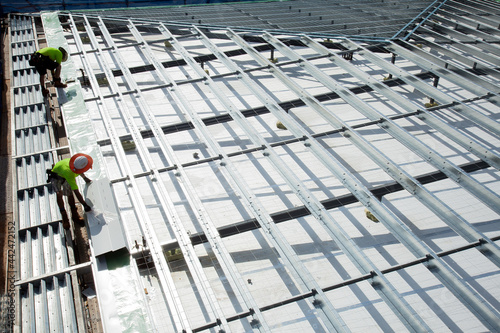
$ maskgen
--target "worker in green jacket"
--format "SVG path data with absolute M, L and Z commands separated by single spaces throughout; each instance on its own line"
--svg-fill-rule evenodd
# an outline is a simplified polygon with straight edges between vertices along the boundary
M 39 50 L 32 54 L 28 64 L 35 67 L 40 76 L 40 84 L 42 89 L 42 93 L 44 96 L 48 96 L 49 92 L 45 87 L 45 76 L 48 70 L 52 71 L 53 81 L 55 87 L 59 87 L 66 88 L 67 86 L 65 83 L 61 82 L 60 74 L 61 72 L 61 63 L 66 61 L 68 57 L 68 54 L 64 48 L 60 47 L 58 49 L 51 47 L 47 47 Z
M 53 187 L 53 188 L 57 195 L 57 201 L 63 220 L 63 227 L 68 230 L 70 226 L 68 216 L 64 204 L 63 195 L 67 196 L 70 207 L 73 222 L 84 225 L 83 219 L 79 215 L 75 200 L 73 194 L 75 195 L 84 208 L 86 212 L 91 211 L 91 207 L 86 203 L 79 191 L 78 186 L 76 181 L 76 177 L 81 176 L 87 184 L 91 182 L 91 180 L 85 176 L 84 172 L 88 171 L 93 166 L 93 160 L 91 156 L 82 153 L 74 154 L 71 158 L 64 159 L 56 163 L 51 170 L 48 170 L 49 180 Z

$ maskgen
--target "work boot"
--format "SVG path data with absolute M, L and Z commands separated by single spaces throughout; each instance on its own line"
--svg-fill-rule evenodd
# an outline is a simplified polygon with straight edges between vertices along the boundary
M 65 212 L 67 211 L 60 211 L 62 217 L 63 227 L 64 229 L 68 230 L 70 227 L 70 225 L 67 213 Z
M 55 78 L 53 79 L 54 83 L 54 86 L 58 88 L 66 88 L 67 86 L 66 84 L 61 82 L 61 78 Z
M 80 216 L 77 209 L 76 208 L 71 210 L 72 218 L 73 222 L 81 226 L 85 226 L 84 221 Z

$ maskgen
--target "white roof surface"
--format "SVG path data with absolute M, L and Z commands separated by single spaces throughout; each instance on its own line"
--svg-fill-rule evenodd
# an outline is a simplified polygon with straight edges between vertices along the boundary
M 49 42 L 61 38 L 72 57 L 63 67 L 64 79 L 79 78 L 66 89 L 62 107 L 71 150 L 89 153 L 95 157 L 95 166 L 88 176 L 113 194 L 109 209 L 98 205 L 91 214 L 104 214 L 110 236 L 129 251 L 101 251 L 104 228 L 92 234 L 92 266 L 103 326 L 106 332 L 258 331 L 267 332 L 393 331 L 480 332 L 500 329 L 499 247 L 500 181 L 499 71 L 500 47 L 469 34 L 477 43 L 461 43 L 444 33 L 439 39 L 421 27 L 415 39 L 389 41 L 376 50 L 366 43 L 340 39 L 329 43 L 304 36 L 254 34 L 261 42 L 244 41 L 247 35 L 229 30 L 209 31 L 226 36 L 223 40 L 208 36 L 194 26 L 182 29 L 184 36 L 168 26 L 96 19 L 62 14 L 65 31 L 46 32 Z M 269 62 L 270 50 L 258 53 L 257 46 L 273 45 L 276 63 Z M 352 60 L 343 59 L 338 44 L 355 53 Z M 426 24 L 428 29 L 446 24 L 437 17 Z M 195 58 L 213 54 L 217 57 L 200 65 Z M 222 52 L 244 49 L 246 54 L 227 57 Z M 41 15 L 46 25 L 58 15 L 51 13 Z M 78 32 L 84 26 L 88 37 L 83 44 Z M 91 85 L 81 85 L 81 68 Z M 424 107 L 430 98 L 437 102 L 433 109 Z M 498 40 L 498 27 L 491 32 L 491 40 Z M 460 168 L 468 165 L 477 166 L 472 172 Z M 23 332 L 32 326 L 23 321 Z M 278 41 L 294 40 L 289 46 Z M 279 120 L 287 129 L 277 128 Z M 378 221 L 367 218 L 372 213 Z

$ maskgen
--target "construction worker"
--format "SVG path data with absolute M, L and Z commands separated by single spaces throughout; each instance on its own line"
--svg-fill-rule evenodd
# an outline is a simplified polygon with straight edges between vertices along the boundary
M 78 153 L 69 158 L 61 160 L 54 165 L 52 169 L 47 171 L 49 178 L 48 180 L 52 185 L 57 195 L 57 201 L 63 220 L 63 227 L 68 230 L 70 227 L 68 216 L 64 204 L 63 195 L 67 196 L 70 207 L 73 222 L 83 226 L 84 224 L 83 219 L 79 216 L 75 201 L 73 194 L 74 194 L 87 212 L 91 211 L 91 207 L 86 203 L 78 189 L 76 177 L 81 176 L 87 184 L 92 181 L 83 174 L 91 168 L 92 168 L 93 160 L 91 156 L 82 153 Z
M 61 82 L 60 74 L 61 72 L 61 63 L 66 61 L 68 57 L 68 54 L 64 48 L 60 47 L 58 49 L 50 47 L 46 47 L 39 50 L 32 54 L 28 64 L 35 67 L 40 76 L 40 84 L 42 89 L 42 93 L 44 97 L 49 96 L 49 90 L 45 88 L 45 76 L 48 70 L 52 71 L 53 81 L 55 87 L 60 87 L 65 88 L 68 86 L 66 84 Z

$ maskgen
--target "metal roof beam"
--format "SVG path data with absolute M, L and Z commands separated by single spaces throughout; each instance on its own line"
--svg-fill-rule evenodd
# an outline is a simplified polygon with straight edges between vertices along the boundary
M 260 310 L 264 312 L 273 309 L 303 300 L 314 296 L 314 292 L 306 292 L 290 298 L 281 300 L 275 303 L 266 305 L 261 307 Z M 356 277 L 355 277 L 337 284 L 329 286 L 323 288 L 323 291 L 327 292 L 349 286 L 360 282 L 369 280 L 373 278 L 372 273 Z M 426 263 L 429 259 L 426 257 L 425 257 L 415 259 L 415 260 L 394 266 L 381 270 L 382 274 L 386 274 L 399 271 L 413 266 Z M 438 257 L 442 257 L 481 246 L 482 241 L 476 241 L 476 242 L 450 250 L 437 253 Z M 232 318 L 228 318 L 228 321 L 239 319 L 250 314 L 246 313 L 241 313 Z M 198 332 L 204 329 L 215 326 L 215 323 L 209 327 L 200 327 L 193 329 L 193 332 Z M 500 237 L 494 237 L 495 242 L 500 239 Z
M 436 0 L 429 5 L 420 13 L 409 22 L 401 29 L 395 34 L 391 38 L 392 40 L 396 38 L 404 32 L 408 30 L 413 26 L 412 30 L 403 38 L 405 39 L 409 37 L 419 26 L 425 23 L 428 19 L 434 15 L 437 10 L 446 3 L 447 0 Z
M 454 4 L 450 5 L 443 6 L 442 10 L 438 12 L 438 15 L 448 18 L 449 20 L 458 22 L 463 25 L 474 26 L 480 31 L 490 33 L 494 33 L 494 30 L 500 28 L 500 23 L 483 15 L 478 15 L 465 12 L 460 10 L 455 2 Z M 494 14 L 488 13 L 492 16 Z
M 438 216 L 454 230 L 469 242 L 479 239 L 488 239 L 485 235 L 476 230 L 471 224 L 456 213 L 442 201 L 410 175 L 386 157 L 355 131 L 351 129 L 343 134 L 381 168 Z M 405 98 L 395 92 L 355 66 L 341 58 L 332 54 L 330 60 L 393 102 L 397 104 L 408 112 L 419 110 Z M 428 112 L 422 111 L 428 115 L 423 119 L 431 126 L 444 133 L 447 137 L 461 139 L 460 143 L 465 147 L 472 146 L 470 138 L 461 138 L 461 133 L 442 123 Z M 500 268 L 500 248 L 490 239 L 482 251 Z M 349 128 L 347 124 L 340 119 L 336 118 L 333 113 L 325 112 L 324 116 L 335 126 Z M 311 39 L 304 37 L 310 47 L 320 53 L 325 53 L 329 52 Z M 500 157 L 490 151 L 487 162 L 496 161 L 495 168 L 500 169 Z M 480 156 L 484 156 L 485 147 L 480 146 L 476 151 L 477 155 L 481 151 Z M 293 57 L 294 55 L 281 48 L 282 53 Z M 419 119 L 424 118 L 419 115 Z
M 467 35 L 475 36 L 482 39 L 486 42 L 491 43 L 500 43 L 500 36 L 496 36 L 489 33 L 484 32 L 478 29 L 478 27 L 474 28 L 461 24 L 438 15 L 432 18 L 441 24 L 428 22 L 427 25 L 428 26 L 439 31 L 443 28 L 449 27 L 453 27 L 453 29 L 447 28 L 448 33 L 452 35 L 456 34 L 461 33 L 461 37 L 465 38 L 467 40 L 472 41 L 473 37 Z M 455 32 L 452 31 L 455 30 Z
M 431 127 L 439 131 L 464 148 L 500 171 L 500 156 L 483 145 L 473 140 L 456 129 L 450 126 L 427 110 L 412 103 L 385 85 L 381 85 L 377 80 L 349 63 L 332 54 L 330 60 L 339 66 L 349 71 L 350 74 L 363 81 L 373 89 L 395 103 L 408 112 L 417 112 L 417 118 L 421 120 Z M 464 115 L 469 115 L 472 119 L 476 118 L 477 112 L 466 105 L 465 104 L 451 98 L 437 89 L 419 80 L 411 74 L 388 62 L 381 59 L 375 55 L 368 51 L 363 50 L 360 54 L 377 65 L 386 70 L 392 75 L 401 79 L 410 85 L 415 87 L 441 103 L 450 105 L 451 109 Z M 327 50 L 320 47 L 311 40 L 311 45 L 319 52 L 325 53 Z M 482 117 L 479 123 L 483 124 Z M 354 44 L 346 41 L 348 45 Z
M 186 121 L 170 125 L 161 126 L 164 134 L 168 134 L 194 129 L 192 121 Z M 226 122 L 233 121 L 232 117 L 227 113 L 223 113 L 220 115 L 201 119 L 205 125 L 212 125 Z M 261 106 L 250 109 L 242 110 L 242 114 L 247 118 L 264 114 L 271 112 L 265 106 Z M 279 105 L 282 109 L 287 110 L 305 105 L 304 101 L 300 99 L 296 99 L 288 101 L 280 102 Z M 333 92 L 315 95 L 313 97 L 319 101 L 328 101 L 340 98 L 340 96 Z M 348 89 L 355 94 L 360 94 L 373 91 L 373 89 L 367 85 L 363 85 L 358 87 L 350 88 Z M 407 83 L 399 79 L 390 80 L 384 81 L 383 84 L 389 87 L 402 85 Z M 422 79 L 426 79 L 434 77 L 434 76 L 426 72 L 414 75 L 416 77 Z M 97 144 L 102 146 L 111 144 L 110 138 L 105 138 L 97 141 Z M 141 130 L 141 135 L 145 138 L 152 136 L 152 130 Z M 132 138 L 130 134 L 127 134 L 119 136 L 119 140 L 129 140 Z M 172 83 L 166 83 L 161 85 L 162 88 L 171 87 Z M 358 126 L 371 126 L 373 122 L 369 122 L 364 125 L 362 124 Z M 466 103 L 472 101 L 468 99 L 460 102 L 461 103 Z M 241 71 L 246 73 L 253 71 L 252 69 Z M 332 133 L 327 133 L 323 134 L 319 133 L 314 135 L 327 135 Z M 396 117 L 406 117 L 403 115 L 393 116 Z M 413 116 L 416 114 L 408 114 L 407 116 Z M 432 110 L 437 110 L 440 108 L 432 108 Z M 115 97 L 115 94 L 108 96 L 111 97 Z M 260 67 L 259 68 L 264 69 L 264 67 Z M 451 106 L 455 104 L 454 101 Z
M 331 237 L 356 266 L 364 273 L 373 272 L 378 276 L 373 280 L 377 280 L 375 289 L 388 304 L 402 322 L 412 330 L 419 331 L 428 329 L 427 325 L 422 321 L 416 313 L 404 300 L 384 276 L 380 273 L 376 267 L 355 243 L 344 233 L 339 232 L 342 228 L 331 218 L 325 217 L 322 222 L 326 223 L 325 228 Z M 245 73 L 241 73 L 240 78 L 245 84 L 275 116 L 282 117 L 286 112 L 278 106 L 277 102 L 273 102 L 273 98 L 255 84 Z M 237 66 L 221 53 L 217 51 L 216 47 L 206 38 L 200 33 L 202 40 L 209 50 L 216 54 L 221 61 L 231 70 L 236 70 Z M 291 126 L 287 123 L 285 126 L 293 133 L 295 137 L 307 137 L 307 134 L 303 131 L 295 124 Z M 298 87 L 292 87 L 292 89 L 297 95 L 307 94 Z M 315 212 L 313 207 L 306 204 L 315 216 L 322 215 L 321 210 Z M 307 139 L 306 146 L 310 146 L 312 150 L 318 149 L 310 144 L 312 137 Z M 284 76 L 279 77 L 287 86 L 291 87 L 291 82 L 285 80 Z M 276 49 L 281 50 L 278 43 L 269 43 Z M 261 63 L 265 63 L 262 58 L 256 60 Z M 249 51 L 248 45 L 242 47 Z M 266 35 L 263 39 L 268 39 L 270 35 Z M 241 39 L 236 42 L 242 45 Z M 298 63 L 302 66 L 302 60 Z M 289 58 L 293 60 L 299 59 Z
M 158 239 L 154 231 L 139 189 L 133 176 L 122 146 L 120 142 L 111 134 L 112 145 L 116 154 L 120 165 L 128 176 L 130 184 L 129 189 L 130 199 L 137 212 L 139 222 L 147 240 L 150 248 L 154 249 L 151 253 L 157 268 L 158 276 L 161 286 L 164 291 L 163 296 L 169 307 L 173 321 L 174 327 L 179 330 L 189 328 L 189 324 L 173 282 L 168 265 L 164 256 Z M 88 62 L 84 48 L 81 40 L 75 39 L 76 46 L 82 54 L 82 61 L 85 69 L 88 74 L 94 94 L 100 102 L 98 107 L 107 129 L 112 133 L 116 133 L 116 129 L 114 125 L 107 109 L 106 104 L 98 88 L 98 84 L 93 72 L 92 66 Z M 92 45 L 96 46 L 99 50 L 98 54 L 102 56 L 102 52 L 99 47 L 97 40 L 91 29 L 87 29 Z M 109 72 L 107 64 L 103 62 L 102 65 L 106 70 L 106 74 L 109 82 L 114 84 L 113 74 Z M 78 31 L 72 17 L 70 15 L 71 28 L 74 35 L 78 35 Z M 105 31 L 105 25 L 100 28 Z M 90 25 L 87 21 L 85 25 Z
M 285 240 L 285 238 L 272 222 L 270 216 L 266 212 L 248 186 L 241 178 L 229 158 L 223 158 L 224 166 L 223 170 L 229 174 L 228 181 L 241 191 L 240 192 L 247 205 L 259 222 L 266 230 L 263 234 L 268 241 L 276 248 L 287 267 L 298 282 L 301 289 L 311 290 L 313 289 L 322 290 L 300 260 L 295 252 Z M 211 90 L 232 117 L 241 127 L 256 146 L 267 145 L 265 142 L 249 129 L 243 118 L 231 101 L 214 86 L 214 82 L 206 72 L 201 67 L 197 65 L 196 61 L 168 30 L 164 25 L 160 25 L 160 32 L 171 41 L 174 47 L 184 58 L 189 65 L 201 77 L 205 79 L 205 83 Z M 319 299 L 324 305 L 320 307 L 321 311 L 318 312 L 322 318 L 325 325 L 332 331 L 343 331 L 348 330 L 344 322 L 326 296 L 319 290 Z
M 156 137 L 159 141 L 163 151 L 170 161 L 175 167 L 177 177 L 183 179 L 178 184 L 182 190 L 193 211 L 197 213 L 197 218 L 201 227 L 208 236 L 208 240 L 219 262 L 228 276 L 228 280 L 240 293 L 246 305 L 252 309 L 256 309 L 257 305 L 246 286 L 241 282 L 242 278 L 217 232 L 211 219 L 204 207 L 188 177 L 185 174 L 184 168 L 164 135 L 164 131 L 156 121 L 152 125 Z M 144 51 L 149 61 L 153 64 L 160 75 L 160 79 L 165 83 L 170 83 L 170 88 L 167 89 L 169 95 L 176 100 L 186 113 L 187 117 L 191 118 L 191 122 L 196 126 L 200 127 L 200 121 L 192 111 L 188 101 L 183 95 L 177 92 L 177 85 L 167 73 L 153 54 L 148 45 L 144 44 Z M 257 311 L 255 315 L 260 324 L 258 330 L 269 331 L 270 329 L 266 323 L 264 317 Z M 142 36 L 131 21 L 129 27 L 134 36 L 138 40 L 143 40 Z M 210 138 L 205 131 L 201 130 L 201 136 L 208 142 L 210 142 Z M 225 327 L 227 324 L 226 318 L 222 318 Z M 190 243 L 189 238 L 185 238 L 185 244 Z
M 453 10 L 455 12 L 465 14 L 459 16 L 471 17 L 475 19 L 483 17 L 500 16 L 500 9 L 496 3 L 484 1 L 479 1 L 475 0 L 473 1 L 469 0 L 465 1 L 458 1 L 454 0 L 449 3 L 448 10 L 449 11 Z M 479 23 L 482 21 L 478 19 Z M 476 25 L 475 23 L 470 26 Z M 496 22 L 498 23 L 498 19 Z
M 424 70 L 432 73 L 437 77 L 441 77 L 478 96 L 487 95 L 491 95 L 488 99 L 494 103 L 500 103 L 500 97 L 498 93 L 498 86 L 483 79 L 464 70 L 459 69 L 424 51 L 419 48 L 405 42 L 399 41 L 402 45 L 394 43 L 386 47 L 391 51 L 413 62 Z M 500 124 L 487 116 L 479 112 L 472 112 L 468 111 L 467 115 L 470 119 L 484 127 L 498 137 L 500 134 Z M 449 97 L 445 98 L 446 94 L 439 92 L 435 92 L 447 101 L 452 101 Z
M 231 236 L 239 233 L 256 229 L 261 227 L 254 218 L 248 220 L 242 221 L 223 227 L 217 229 L 222 238 Z M 270 215 L 275 223 L 279 223 L 288 221 L 312 214 L 305 206 L 298 206 L 291 209 L 272 213 Z M 352 194 L 345 194 L 321 201 L 321 204 L 327 209 L 332 209 L 352 204 L 360 201 Z M 372 194 L 381 200 L 384 195 L 404 190 L 404 187 L 397 182 L 393 182 L 369 189 Z M 422 184 L 427 184 L 446 179 L 448 178 L 445 174 L 440 171 L 430 173 L 416 177 L 416 180 Z M 490 167 L 486 162 L 478 161 L 461 165 L 460 168 L 469 173 L 484 169 Z M 194 245 L 203 243 L 207 241 L 206 236 L 202 233 L 191 234 L 191 241 Z
M 472 288 L 461 281 L 459 276 L 425 244 L 401 221 L 387 208 L 379 201 L 347 170 L 342 172 L 339 170 L 336 175 L 343 183 L 366 207 L 370 207 L 370 211 L 392 232 L 394 236 L 416 256 L 429 256 L 429 269 L 445 286 L 475 314 L 479 316 L 485 325 L 494 329 L 500 329 L 499 313 L 488 304 L 483 302 Z M 429 162 L 440 161 L 438 169 L 449 170 L 453 174 L 461 170 L 447 161 L 436 152 L 430 149 L 376 110 L 370 107 L 336 82 L 333 78 L 323 73 L 306 61 L 304 61 L 302 66 L 324 85 L 341 95 L 344 100 L 370 119 L 380 119 L 379 126 L 407 146 L 411 147 L 415 152 L 419 151 Z M 479 199 L 488 203 L 492 209 L 496 208 L 500 211 L 499 197 L 466 174 L 460 177 L 460 182 L 465 181 L 471 184 L 470 188 L 474 191 Z M 313 107 L 316 102 L 308 95 L 307 99 Z M 257 52 L 251 53 L 251 48 L 248 52 L 257 57 Z M 428 158 L 426 154 L 432 154 L 432 158 Z M 228 35 L 236 37 L 231 31 Z M 273 37 L 268 35 L 271 41 Z M 276 40 L 274 44 L 280 44 Z M 275 75 L 280 74 L 276 70 Z M 305 92 L 301 93 L 306 96 Z M 486 201 L 483 196 L 487 197 Z
M 500 28 L 499 22 L 489 18 L 484 15 L 479 15 L 470 13 L 466 13 L 458 8 L 456 2 L 452 5 L 446 5 L 441 8 L 443 9 L 439 11 L 434 19 L 438 21 L 442 18 L 446 19 L 450 22 L 456 21 L 452 26 L 457 26 L 457 23 L 461 25 L 472 27 L 476 27 L 479 31 L 494 34 L 496 29 Z M 488 13 L 493 16 L 492 12 Z M 466 15 L 459 15 L 463 13 Z
M 35 285 L 39 284 L 43 281 L 48 282 L 52 281 L 54 278 L 58 279 L 62 279 L 68 272 L 75 271 L 80 274 L 85 274 L 91 272 L 91 262 L 86 262 L 72 266 L 71 266 L 55 271 L 44 273 L 43 274 L 24 279 L 22 280 L 16 281 L 15 286 L 19 286 L 22 289 L 26 289 L 29 284 Z
M 192 274 L 193 278 L 201 293 L 205 295 L 205 299 L 208 303 L 208 307 L 212 309 L 213 313 L 221 322 L 221 327 L 225 330 L 229 329 L 219 304 L 204 272 L 194 249 L 189 240 L 188 234 L 182 225 L 180 218 L 173 203 L 174 201 L 169 197 L 168 192 L 161 181 L 153 181 L 153 185 L 156 189 L 162 206 L 171 218 L 169 222 L 176 237 L 187 264 Z M 121 69 L 124 73 L 127 81 L 137 93 L 136 100 L 140 111 L 145 117 L 147 122 L 159 144 L 162 151 L 175 165 L 175 155 L 165 138 L 164 134 L 149 108 L 144 102 L 144 97 L 140 88 L 135 82 L 131 73 L 126 69 L 125 62 L 118 53 L 114 55 L 118 61 Z M 151 169 L 155 179 L 160 179 L 159 173 L 148 155 L 144 142 L 133 135 L 136 143 L 139 143 L 138 148 L 141 156 L 146 163 L 147 167 Z M 133 25 L 129 23 L 129 28 L 137 41 L 141 42 L 143 50 L 152 61 L 154 58 L 141 35 Z M 133 118 L 129 115 L 127 110 L 122 108 L 122 113 L 124 113 L 128 127 L 133 129 L 133 133 L 138 132 L 138 128 L 135 127 Z M 106 31 L 103 22 L 99 24 L 108 45 L 115 45 L 111 36 Z M 192 201 L 192 196 L 193 191 L 186 191 L 189 200 Z M 176 172 L 181 172 L 178 168 Z M 113 89 L 118 90 L 117 86 Z
M 498 124 L 491 124 L 492 120 L 468 106 L 465 101 L 459 101 L 455 99 L 426 83 L 420 78 L 407 72 L 399 67 L 384 60 L 365 49 L 362 49 L 359 54 L 380 67 L 386 71 L 391 75 L 401 80 L 425 94 L 427 96 L 437 101 L 441 104 L 440 108 L 447 107 L 455 111 L 488 129 L 498 134 Z M 497 157 L 486 149 L 486 156 L 482 152 L 484 148 L 479 148 L 478 143 L 472 142 L 474 153 L 482 159 L 495 158 Z M 456 138 L 464 148 L 470 151 L 471 148 L 463 146 L 467 140 L 465 135 L 461 135 L 454 131 L 454 134 L 449 137 Z M 489 100 L 495 98 L 490 92 L 485 95 L 479 96 L 478 98 Z M 430 110 L 436 110 L 434 107 L 429 110 L 419 109 L 419 113 L 428 114 Z M 424 117 L 423 121 L 431 121 L 434 117 Z M 345 40 L 346 45 L 350 45 L 355 43 Z M 494 162 L 493 165 L 498 165 L 498 162 Z
M 496 95 L 497 87 L 496 85 L 481 78 L 481 71 L 485 70 L 488 75 L 494 74 L 498 71 L 498 67 L 492 68 L 483 68 L 479 71 L 474 69 L 465 69 L 457 67 L 446 61 L 425 51 L 418 47 L 403 41 L 397 40 L 385 47 L 390 51 L 398 54 L 420 66 L 423 70 L 427 69 L 436 76 L 443 77 L 462 88 L 477 95 L 483 95 L 488 93 L 492 93 Z
M 492 45 L 484 42 L 481 40 L 473 40 L 473 47 L 460 41 L 453 40 L 435 31 L 430 30 L 425 27 L 422 27 L 417 31 L 425 37 L 416 34 L 412 35 L 412 39 L 432 49 L 450 57 L 474 69 L 483 69 L 481 68 L 497 70 L 493 67 L 500 62 L 500 57 L 493 52 L 500 52 L 500 49 L 493 50 Z M 426 36 L 433 37 L 441 43 L 449 45 L 464 52 L 466 54 L 471 54 L 474 58 L 466 56 L 454 51 L 428 39 Z M 485 64 L 481 64 L 474 60 L 480 59 L 487 63 Z M 497 79 L 500 75 L 500 73 L 496 73 Z M 491 71 L 490 74 L 494 74 Z

